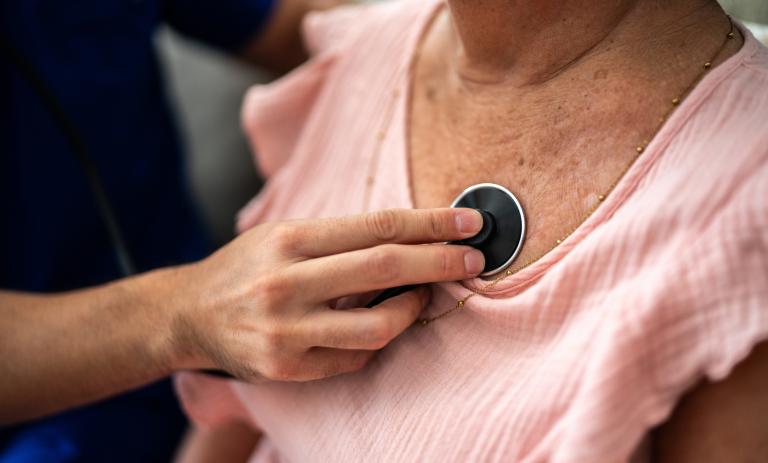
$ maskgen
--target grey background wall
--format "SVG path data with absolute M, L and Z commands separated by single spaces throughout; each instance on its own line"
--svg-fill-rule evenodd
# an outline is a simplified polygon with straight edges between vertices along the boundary
M 158 42 L 171 96 L 178 115 L 178 120 L 188 155 L 187 165 L 194 192 L 217 242 L 224 243 L 234 235 L 234 217 L 238 209 L 259 191 L 261 181 L 254 167 L 246 141 L 241 132 L 239 116 L 242 97 L 247 88 L 255 83 L 269 81 L 268 75 L 222 54 L 185 39 L 167 29 L 159 33 Z
M 756 23 L 768 24 L 768 1 L 764 0 L 720 0 L 721 5 L 731 14 L 736 17 Z
M 269 76 L 209 49 L 188 41 L 168 30 L 163 30 L 158 37 L 158 43 L 168 79 L 168 85 L 179 115 L 179 121 L 189 154 L 188 166 L 193 189 L 218 242 L 223 243 L 233 237 L 233 221 L 237 210 L 258 192 L 261 182 L 253 166 L 249 150 L 240 129 L 239 114 L 242 96 L 247 88 L 255 83 L 268 81 Z M 735 17 L 755 23 L 768 24 L 768 0 L 720 0 L 725 8 Z M 752 24 L 754 30 L 762 33 L 768 41 L 768 27 Z

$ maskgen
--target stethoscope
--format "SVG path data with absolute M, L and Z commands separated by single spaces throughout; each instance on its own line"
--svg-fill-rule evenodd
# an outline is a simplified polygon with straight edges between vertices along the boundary
M 490 276 L 500 272 L 513 262 L 519 253 L 525 238 L 526 225 L 524 211 L 519 201 L 511 191 L 500 185 L 492 183 L 481 183 L 469 187 L 457 196 L 450 206 L 454 208 L 471 208 L 477 210 L 483 216 L 483 225 L 480 231 L 475 236 L 459 241 L 449 243 L 470 246 L 481 251 L 485 258 L 485 266 L 480 276 Z M 394 297 L 414 288 L 416 286 L 408 285 L 384 290 L 365 306 L 371 308 L 390 298 Z
M 480 276 L 490 276 L 498 273 L 508 266 L 517 256 L 525 239 L 526 223 L 522 206 L 513 193 L 501 185 L 490 183 L 482 183 L 471 186 L 459 194 L 450 206 L 454 208 L 474 208 L 483 216 L 483 227 L 474 237 L 449 243 L 470 246 L 481 251 L 485 258 L 485 266 Z M 127 277 L 135 273 L 135 268 L 116 214 L 106 193 L 99 173 L 76 126 L 67 115 L 57 97 L 31 63 L 20 53 L 0 37 L 0 50 L 9 63 L 13 64 L 21 76 L 32 88 L 63 133 L 87 181 L 105 228 L 122 274 Z M 409 285 L 384 290 L 373 298 L 365 307 L 371 308 L 386 300 L 411 290 L 416 286 Z M 216 376 L 231 377 L 228 373 L 216 370 L 206 370 L 205 372 Z
M 99 215 L 108 235 L 120 271 L 123 276 L 129 276 L 136 273 L 135 265 L 127 246 L 114 209 L 106 193 L 101 176 L 96 165 L 93 161 L 83 137 L 57 97 L 44 78 L 35 68 L 35 66 L 0 33 L 0 53 L 17 71 L 19 75 L 30 87 L 61 131 L 87 182 L 98 211 Z

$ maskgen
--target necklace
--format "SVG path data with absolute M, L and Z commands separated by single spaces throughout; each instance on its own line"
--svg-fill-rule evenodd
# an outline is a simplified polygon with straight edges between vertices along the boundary
M 729 30 L 721 44 L 711 58 L 703 63 L 700 71 L 692 81 L 675 97 L 669 100 L 669 105 L 657 121 L 651 140 L 657 134 L 674 110 L 679 106 L 682 101 L 712 68 L 712 64 L 724 49 L 728 41 L 735 38 L 735 32 L 734 24 L 731 18 L 727 16 L 730 26 Z M 402 93 L 395 89 L 392 95 L 392 100 L 383 118 L 383 124 L 376 134 L 376 142 L 370 164 L 365 186 L 364 201 L 364 212 L 369 210 L 372 190 L 375 183 L 375 172 L 378 167 L 378 161 L 389 128 L 394 117 L 396 102 Z M 432 317 L 419 319 L 415 323 L 425 326 L 462 309 L 472 297 L 485 294 L 500 282 L 515 273 L 508 269 L 479 289 L 468 288 L 469 294 L 462 298 L 455 301 L 454 306 Z M 598 202 L 585 213 L 583 220 L 589 218 L 600 206 L 641 155 L 645 152 L 650 140 L 645 140 L 634 148 L 635 154 L 604 193 L 598 196 Z M 561 238 L 557 240 L 548 250 L 531 259 L 517 270 L 521 270 L 528 267 L 566 240 L 581 224 L 577 224 Z M 417 49 L 413 54 L 410 65 L 409 76 L 414 75 L 414 69 L 418 60 L 419 50 Z

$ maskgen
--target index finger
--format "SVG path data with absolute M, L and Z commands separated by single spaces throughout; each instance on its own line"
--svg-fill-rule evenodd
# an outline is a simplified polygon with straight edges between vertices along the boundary
M 389 209 L 365 214 L 334 218 L 300 221 L 294 224 L 302 238 L 293 249 L 298 254 L 307 257 L 320 257 L 392 243 L 401 244 L 423 244 L 465 239 L 475 235 L 481 230 L 483 223 L 481 214 L 473 209 L 459 208 L 439 208 L 437 209 Z

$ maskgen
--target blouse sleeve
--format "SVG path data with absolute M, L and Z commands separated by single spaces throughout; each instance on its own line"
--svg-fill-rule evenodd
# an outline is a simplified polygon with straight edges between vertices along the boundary
M 175 376 L 174 383 L 177 395 L 185 412 L 191 421 L 197 425 L 204 428 L 214 427 L 234 421 L 249 422 L 251 421 L 243 405 L 234 390 L 232 381 L 202 374 L 184 372 Z
M 249 89 L 244 100 L 241 116 L 243 128 L 250 143 L 255 160 L 263 174 L 268 177 L 275 175 L 289 160 L 308 120 L 312 116 L 315 103 L 322 95 L 325 82 L 332 77 L 335 65 L 353 43 L 356 35 L 366 30 L 366 22 L 374 18 L 376 5 L 357 5 L 337 8 L 328 11 L 309 14 L 303 25 L 304 39 L 312 57 L 309 61 L 288 75 L 268 85 L 258 85 Z M 192 421 L 201 426 L 214 426 L 232 420 L 247 420 L 248 416 L 234 389 L 235 382 L 200 374 L 183 373 L 176 376 L 175 383 L 177 393 L 184 409 Z M 240 213 L 238 222 L 241 230 L 249 228 L 258 200 L 245 207 Z
M 334 66 L 346 48 L 353 45 L 355 35 L 364 30 L 364 22 L 370 15 L 370 5 L 338 7 L 330 11 L 310 13 L 303 22 L 303 37 L 311 56 L 310 60 L 283 78 L 267 85 L 256 85 L 247 92 L 241 111 L 242 125 L 253 151 L 256 162 L 265 176 L 273 176 L 289 159 L 313 110 L 315 103 L 322 93 L 326 79 L 332 78 Z
M 316 104 L 323 96 L 326 83 L 334 78 L 340 64 L 351 53 L 358 35 L 365 33 L 371 22 L 377 19 L 376 9 L 384 5 L 351 5 L 309 14 L 303 24 L 303 37 L 311 56 L 310 60 L 286 76 L 270 84 L 251 86 L 244 99 L 241 114 L 242 126 L 250 145 L 256 165 L 264 177 L 273 178 L 286 164 L 305 135 L 307 123 L 314 117 L 325 117 L 314 110 Z M 257 221 L 262 203 L 258 195 L 238 213 L 237 228 L 241 231 L 250 228 Z
M 717 216 L 704 219 L 690 241 L 669 258 L 668 265 L 656 268 L 654 278 L 662 290 L 643 292 L 641 288 L 625 297 L 629 308 L 605 321 L 606 325 L 594 342 L 592 349 L 596 354 L 590 361 L 582 384 L 562 422 L 563 435 L 549 461 L 618 461 L 637 447 L 648 431 L 668 418 L 683 395 L 703 380 L 718 381 L 727 378 L 734 368 L 747 357 L 755 346 L 768 340 L 768 233 L 768 208 L 764 198 L 768 198 L 768 182 L 764 181 L 766 170 L 764 166 L 755 166 L 756 175 L 742 183 Z

